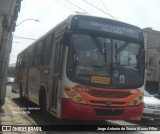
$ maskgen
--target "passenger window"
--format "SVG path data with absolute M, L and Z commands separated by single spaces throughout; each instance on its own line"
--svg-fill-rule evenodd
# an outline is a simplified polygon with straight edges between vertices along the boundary
M 23 56 L 21 54 L 19 61 L 19 65 L 22 70 L 23 67 Z
M 17 71 L 20 67 L 19 63 L 20 57 L 20 56 L 17 57 L 16 69 Z
M 32 62 L 31 60 L 31 66 L 33 66 L 34 68 L 35 64 L 36 60 L 35 62 L 36 58 L 35 59 L 36 55 L 37 43 L 35 46 L 34 44 L 32 51 L 31 58 Z
M 42 64 L 44 65 L 48 65 L 50 63 L 52 52 L 53 40 L 53 36 L 51 35 L 49 36 L 48 36 L 46 40 L 44 46 L 45 44 L 43 52 Z
M 43 45 L 43 41 L 41 41 L 37 44 L 37 48 L 35 54 L 35 66 L 38 66 L 40 63 L 42 55 L 42 52 L 43 48 L 42 50 Z

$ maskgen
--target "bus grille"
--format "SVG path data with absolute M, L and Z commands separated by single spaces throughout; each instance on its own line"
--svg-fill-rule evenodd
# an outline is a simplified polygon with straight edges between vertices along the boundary
M 122 114 L 123 110 L 111 110 L 99 109 L 95 109 L 95 112 L 97 116 L 120 116 Z
M 95 97 L 108 98 L 125 98 L 131 95 L 130 91 L 125 91 L 121 92 L 123 91 L 119 92 L 117 90 L 115 91 L 111 91 L 97 90 L 92 90 L 88 93 L 91 95 Z
M 91 100 L 89 101 L 93 104 L 100 104 L 107 105 L 106 101 L 99 101 L 95 100 Z M 112 102 L 112 104 L 119 105 L 123 105 L 127 102 Z

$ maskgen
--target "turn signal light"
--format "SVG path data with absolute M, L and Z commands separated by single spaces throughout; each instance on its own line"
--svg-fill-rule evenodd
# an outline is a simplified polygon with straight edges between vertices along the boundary
M 139 95 L 132 100 L 129 105 L 131 106 L 135 106 L 141 104 L 142 102 L 143 95 L 141 94 Z
M 77 92 L 71 88 L 69 88 L 65 86 L 64 89 L 64 90 L 67 95 L 73 102 L 83 104 L 87 104 L 87 103 L 83 97 Z
M 73 97 L 77 94 L 75 93 L 77 92 L 73 91 L 69 94 Z

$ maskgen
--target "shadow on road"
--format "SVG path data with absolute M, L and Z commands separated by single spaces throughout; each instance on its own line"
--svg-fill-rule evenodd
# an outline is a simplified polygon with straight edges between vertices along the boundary
M 79 121 L 71 120 L 73 121 L 64 120 L 60 120 L 54 117 L 49 113 L 44 114 L 39 110 L 30 110 L 30 114 L 27 114 L 28 118 L 30 118 L 38 125 L 45 125 L 45 127 L 53 128 L 53 131 L 46 130 L 46 131 L 42 129 L 45 134 L 50 134 L 54 133 L 61 134 L 65 133 L 72 134 L 77 134 L 81 133 L 86 134 L 99 133 L 103 133 L 102 131 L 98 131 L 97 128 L 99 127 L 103 127 L 107 128 L 108 126 L 112 125 L 111 128 L 114 125 L 116 126 L 114 127 L 118 126 L 118 125 L 109 123 L 111 122 L 105 121 Z M 12 102 L 13 101 L 17 107 L 22 108 L 34 107 L 37 108 L 38 106 L 27 100 L 23 100 L 18 98 L 12 98 Z M 124 132 L 116 131 L 105 131 L 105 133 L 120 134 L 124 134 Z M 133 131 L 132 134 L 142 134 L 141 132 Z M 126 132 L 125 134 L 130 134 L 130 132 Z M 56 131 L 54 130 L 55 128 L 56 130 Z M 92 129 L 93 126 L 93 131 Z M 58 131 L 57 129 L 58 127 Z M 104 126 L 101 126 L 102 125 Z M 81 129 L 83 130 L 80 130 Z
M 14 103 L 16 103 L 18 107 L 23 108 L 24 108 L 24 107 L 28 109 L 34 107 L 32 108 L 36 108 L 39 110 L 29 110 L 30 112 L 31 113 L 27 115 L 32 118 L 38 125 L 110 125 L 105 121 L 85 121 L 69 120 L 61 120 L 54 117 L 54 116 L 47 112 L 45 114 L 41 112 L 39 106 L 38 106 L 31 102 L 27 100 L 23 99 L 23 100 L 18 98 L 14 98 L 12 99 Z

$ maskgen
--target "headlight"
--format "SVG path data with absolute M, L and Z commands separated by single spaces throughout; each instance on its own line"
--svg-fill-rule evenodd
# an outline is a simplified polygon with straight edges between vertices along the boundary
M 72 101 L 78 103 L 83 104 L 87 104 L 87 103 L 83 97 L 77 92 L 71 88 L 69 88 L 65 86 L 64 89 L 65 92 Z
M 143 95 L 141 94 L 139 95 L 132 100 L 129 105 L 131 106 L 135 106 L 141 104 L 142 102 Z

